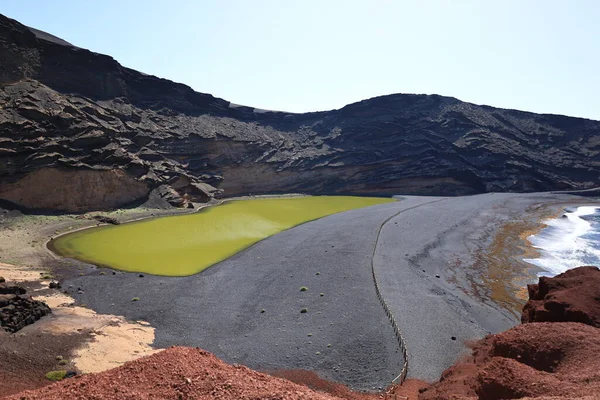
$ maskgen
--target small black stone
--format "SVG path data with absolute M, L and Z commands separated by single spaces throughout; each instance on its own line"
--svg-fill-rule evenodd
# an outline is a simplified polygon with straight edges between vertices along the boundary
M 60 289 L 61 287 L 61 286 L 60 282 L 55 281 L 51 281 L 49 285 L 49 288 L 52 289 Z

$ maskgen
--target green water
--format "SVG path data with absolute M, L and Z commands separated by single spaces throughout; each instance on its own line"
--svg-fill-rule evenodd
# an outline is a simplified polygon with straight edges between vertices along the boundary
M 121 270 L 169 276 L 186 276 L 198 273 L 210 266 L 225 259 L 259 241 L 296 225 L 339 212 L 394 201 L 394 199 L 341 196 L 316 196 L 312 197 L 274 198 L 232 201 L 213 207 L 209 207 L 198 213 L 160 218 L 114 226 L 106 226 L 80 231 L 60 237 L 52 242 L 53 250 L 64 256 Z

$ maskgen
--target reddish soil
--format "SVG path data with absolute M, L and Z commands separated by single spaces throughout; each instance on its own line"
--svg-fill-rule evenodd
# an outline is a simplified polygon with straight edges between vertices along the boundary
M 273 372 L 271 376 L 260 373 L 243 366 L 229 365 L 207 352 L 196 348 L 174 347 L 102 373 L 82 375 L 53 384 L 36 382 L 34 386 L 49 385 L 38 389 L 19 393 L 14 390 L 7 394 L 14 394 L 4 400 L 75 399 L 92 399 L 97 400 L 120 399 L 281 399 L 349 400 L 406 399 L 416 399 L 421 388 L 428 386 L 424 381 L 408 380 L 404 385 L 390 388 L 387 393 L 364 393 L 354 392 L 343 385 L 324 380 L 313 372 L 298 370 Z M 21 377 L 20 384 L 27 383 Z
M 23 392 L 7 399 L 19 400 L 52 399 L 89 399 L 100 400 L 117 399 L 121 400 L 130 399 L 289 399 L 305 399 L 326 400 L 341 399 L 330 395 L 316 392 L 308 388 L 283 379 L 260 373 L 243 366 L 229 365 L 207 352 L 199 349 L 180 347 L 174 347 L 150 356 L 142 358 L 119 367 L 102 373 L 82 375 L 59 382 L 34 391 Z
M 420 380 L 410 379 L 404 382 L 403 386 L 398 386 L 394 385 L 388 388 L 385 393 L 368 393 L 354 392 L 344 385 L 332 382 L 319 377 L 315 372 L 303 370 L 279 370 L 270 372 L 270 375 L 283 378 L 295 383 L 301 384 L 315 391 L 329 394 L 336 397 L 349 400 L 369 400 L 382 399 L 401 400 L 407 398 L 417 400 L 420 390 L 429 386 L 429 384 Z
M 600 328 L 600 270 L 595 267 L 581 267 L 567 271 L 553 278 L 542 277 L 537 285 L 528 285 L 529 296 L 530 300 L 523 309 L 522 318 L 522 323 L 535 322 L 579 322 Z
M 408 379 L 400 386 L 396 386 L 387 390 L 393 395 L 387 397 L 387 399 L 394 400 L 414 400 L 418 398 L 420 392 L 430 386 L 430 384 L 426 382 L 420 380 L 412 379 Z
M 270 372 L 270 375 L 283 378 L 295 383 L 306 386 L 312 390 L 323 393 L 326 393 L 336 397 L 351 400 L 372 400 L 380 398 L 379 395 L 368 393 L 363 393 L 353 392 L 344 385 L 335 383 L 321 378 L 315 373 L 311 371 L 301 370 L 278 370 L 276 371 Z

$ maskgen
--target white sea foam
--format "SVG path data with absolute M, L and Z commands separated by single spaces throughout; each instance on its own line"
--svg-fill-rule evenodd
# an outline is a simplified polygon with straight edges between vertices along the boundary
M 528 238 L 532 245 L 540 251 L 540 258 L 523 260 L 539 267 L 545 271 L 538 275 L 554 276 L 573 268 L 584 265 L 600 265 L 600 243 L 598 239 L 600 232 L 600 224 L 592 222 L 581 217 L 597 214 L 600 207 L 588 206 L 582 206 L 571 212 L 566 212 L 561 218 L 544 221 L 548 226 L 537 235 L 533 235 Z

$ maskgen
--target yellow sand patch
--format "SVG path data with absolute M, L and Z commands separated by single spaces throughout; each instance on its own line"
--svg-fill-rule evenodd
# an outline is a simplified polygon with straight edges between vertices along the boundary
M 86 344 L 75 352 L 73 362 L 78 369 L 85 373 L 101 372 L 123 364 L 134 359 L 154 353 L 158 351 L 150 347 L 150 343 L 154 340 L 154 328 L 124 321 L 112 321 L 118 325 L 108 325 L 96 330 L 93 335 L 94 339 Z
M 92 331 L 92 339 L 74 352 L 71 360 L 77 369 L 84 373 L 99 372 L 113 368 L 124 363 L 156 352 L 150 345 L 154 340 L 154 329 L 145 321 L 133 322 L 127 321 L 122 317 L 97 313 L 85 307 L 73 306 L 73 299 L 61 293 L 55 293 L 48 296 L 35 296 L 35 300 L 45 301 L 53 310 L 52 316 L 38 321 L 36 325 L 39 330 L 56 334 L 75 334 Z
M 84 373 L 99 372 L 106 370 L 157 351 L 151 348 L 151 344 L 154 340 L 154 329 L 146 321 L 128 322 L 122 317 L 100 314 L 84 307 L 74 306 L 74 299 L 60 292 L 55 292 L 51 294 L 42 296 L 34 294 L 34 298 L 48 304 L 53 312 L 50 316 L 43 318 L 34 325 L 40 332 L 49 332 L 55 334 L 77 334 L 92 331 L 93 339 L 76 350 L 71 360 L 77 369 Z M 0 276 L 4 277 L 10 283 L 39 281 L 41 271 L 0 262 Z M 41 281 L 45 288 L 49 281 Z
M 39 280 L 41 271 L 37 270 L 33 270 L 29 268 L 16 266 L 11 264 L 3 263 L 0 262 L 0 276 L 6 279 L 6 281 L 13 283 L 24 282 L 29 282 Z

